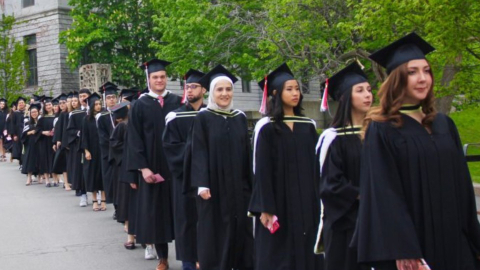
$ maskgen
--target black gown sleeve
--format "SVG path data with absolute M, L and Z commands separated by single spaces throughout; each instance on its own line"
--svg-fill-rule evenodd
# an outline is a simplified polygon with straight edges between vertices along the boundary
M 170 170 L 173 175 L 177 178 L 183 173 L 184 155 L 185 151 L 185 143 L 180 139 L 182 138 L 176 121 L 175 119 L 166 124 L 164 132 L 162 137 L 163 143 L 164 153 L 167 159 L 168 165 Z
M 342 154 L 341 146 L 337 137 L 331 144 L 324 163 L 321 179 L 322 179 L 320 190 L 320 196 L 325 207 L 331 210 L 327 213 L 332 221 L 335 221 L 346 215 L 356 201 L 359 194 L 359 188 L 354 186 L 344 173 L 346 169 L 346 164 L 343 163 L 348 161 Z
M 274 191 L 273 166 L 272 166 L 277 158 L 273 155 L 272 151 L 274 147 L 273 144 L 273 137 L 272 130 L 269 126 L 265 126 L 259 131 L 255 153 L 255 163 L 254 186 L 249 208 L 250 212 L 256 215 L 260 215 L 263 211 L 273 215 L 277 215 L 275 195 Z
M 81 140 L 80 148 L 82 151 L 86 150 L 91 151 L 90 140 L 91 136 L 88 123 L 88 116 L 86 116 L 83 120 L 82 124 L 82 128 L 81 135 L 82 133 Z
M 462 217 L 462 229 L 468 239 L 470 246 L 478 259 L 480 255 L 480 226 L 477 215 L 476 202 L 471 177 L 467 163 L 464 157 L 463 149 L 458 131 L 454 123 L 451 118 L 447 117 L 450 132 L 455 143 L 460 156 L 463 157 L 461 161 L 459 161 L 460 165 L 459 176 L 458 181 L 459 189 L 457 198 L 459 198 L 461 202 L 458 207 Z
M 140 107 L 142 104 L 140 100 L 136 100 L 138 101 L 134 103 L 129 111 L 129 117 L 128 115 L 129 122 L 127 126 L 128 137 L 128 141 L 127 145 L 128 149 L 127 168 L 129 170 L 137 170 L 145 168 L 149 168 L 150 170 L 147 160 L 147 154 L 146 156 L 144 141 L 141 135 L 143 133 L 142 128 L 143 130 L 142 123 L 143 123 L 142 118 L 143 118 L 142 111 Z
M 359 262 L 366 262 L 373 266 L 376 264 L 401 259 L 419 259 L 423 257 L 413 221 L 408 210 L 402 186 L 402 181 L 396 163 L 394 146 L 392 140 L 395 131 L 389 123 L 382 123 L 372 122 L 369 126 L 365 138 L 362 159 L 360 182 L 360 189 L 361 199 L 356 236 Z
M 113 162 L 119 167 L 122 163 L 122 157 L 124 146 L 125 124 L 121 123 L 114 128 L 114 129 L 110 137 L 110 139 L 109 146 L 110 144 L 109 153 L 109 162 Z
M 209 167 L 208 138 L 204 120 L 205 114 L 201 112 L 195 117 L 194 121 L 192 139 L 192 155 L 191 177 L 191 187 L 203 187 L 208 188 L 210 187 L 209 174 Z
M 59 141 L 61 141 L 63 128 L 63 116 L 61 113 L 60 116 L 58 118 L 54 127 L 54 137 L 53 135 L 52 141 L 55 143 Z

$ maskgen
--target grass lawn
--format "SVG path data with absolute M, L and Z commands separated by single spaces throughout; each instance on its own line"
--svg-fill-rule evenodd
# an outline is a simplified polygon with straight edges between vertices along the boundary
M 450 114 L 458 129 L 461 139 L 462 144 L 471 143 L 480 143 L 480 107 L 475 108 L 471 108 L 458 112 Z M 470 162 L 469 167 L 473 182 L 480 183 L 480 162 Z M 480 154 L 480 146 L 478 146 L 469 148 L 468 153 L 469 155 L 476 154 Z

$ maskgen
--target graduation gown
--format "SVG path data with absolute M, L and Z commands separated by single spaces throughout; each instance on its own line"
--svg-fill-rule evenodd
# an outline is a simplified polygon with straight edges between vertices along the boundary
M 128 222 L 128 234 L 132 235 L 136 235 L 137 202 L 138 194 L 137 189 L 130 188 L 128 194 L 128 207 L 127 211 L 128 213 L 127 218 Z M 129 148 L 124 145 L 122 155 L 122 160 L 123 166 L 121 166 L 124 173 L 120 174 L 119 181 L 122 183 L 128 184 L 129 187 L 131 183 L 132 184 L 136 184 L 138 188 L 139 182 L 138 171 L 132 171 L 128 170 L 126 165 L 128 158 L 128 150 Z M 124 131 L 124 142 L 128 142 L 128 128 L 125 128 Z M 128 121 L 124 121 L 125 125 L 128 127 Z
M 67 171 L 67 165 L 66 161 L 67 155 L 66 156 L 67 151 L 63 144 L 56 151 L 54 157 L 53 166 L 52 170 L 54 173 L 61 174 Z M 68 112 L 61 112 L 58 117 L 55 123 L 54 128 L 54 135 L 51 141 L 55 144 L 58 142 L 62 142 L 63 133 L 67 123 L 68 119 Z
M 197 262 L 197 227 L 197 214 L 195 197 L 183 193 L 184 162 L 187 142 L 187 138 L 191 138 L 192 127 L 194 118 L 198 112 L 193 109 L 190 105 L 186 104 L 176 110 L 168 114 L 166 118 L 166 125 L 162 140 L 165 153 L 172 176 L 173 188 L 173 201 L 175 233 L 175 237 L 176 259 L 182 261 L 193 262 Z
M 246 216 L 252 188 L 250 156 L 251 152 L 250 141 L 248 137 L 247 120 L 243 112 L 238 110 L 228 113 L 206 109 L 199 112 L 194 121 L 192 140 L 192 154 L 191 183 L 193 187 L 205 187 L 210 189 L 211 195 L 210 200 L 204 200 L 197 195 L 198 227 L 197 225 L 198 259 L 202 268 L 224 270 L 224 269 L 253 267 L 253 221 Z
M 359 203 L 358 197 L 359 193 L 360 169 L 361 154 L 362 144 L 360 136 L 360 127 L 336 128 L 336 136 L 329 146 L 327 155 L 324 162 L 322 172 L 320 194 L 324 206 L 323 231 L 323 235 L 325 251 L 325 270 L 344 270 L 365 269 L 357 263 L 357 252 L 349 247 L 355 227 L 357 219 Z
M 39 145 L 37 144 L 39 136 L 39 133 L 37 129 L 37 124 L 31 124 L 27 123 L 24 128 L 21 137 L 19 137 L 19 141 L 21 142 L 24 149 L 24 153 L 22 157 L 22 171 L 21 169 L 22 174 L 29 174 L 27 173 L 38 174 L 39 152 Z M 35 134 L 27 135 L 28 131 L 37 130 Z
M 114 127 L 114 122 L 115 120 L 113 114 L 109 111 L 104 111 L 96 115 L 98 132 L 99 142 L 101 154 L 101 165 L 104 189 L 106 194 L 106 199 L 107 203 L 113 203 L 114 198 L 113 181 L 113 174 L 112 176 L 113 165 L 109 163 L 109 155 L 110 147 L 109 145 L 110 137 Z
M 362 166 L 360 182 L 361 199 L 355 241 L 358 247 L 358 260 L 372 266 L 377 270 L 395 269 L 395 259 L 409 259 L 424 258 L 432 270 L 453 270 L 480 269 L 480 261 L 475 258 L 480 255 L 480 226 L 477 217 L 474 193 L 470 176 L 456 127 L 450 118 L 442 114 L 437 114 L 432 124 L 432 134 L 428 133 L 424 127 L 411 117 L 402 114 L 403 126 L 396 128 L 388 122 L 371 122 L 367 131 L 362 154 Z
M 127 166 L 129 170 L 136 171 L 143 168 L 148 168 L 155 174 L 160 174 L 166 181 L 156 184 L 147 184 L 139 171 L 138 175 L 139 179 L 138 192 L 136 229 L 137 233 L 137 242 L 142 243 L 151 243 L 155 244 L 171 242 L 174 238 L 173 215 L 171 196 L 172 189 L 171 184 L 171 178 L 166 159 L 164 153 L 161 139 L 165 126 L 165 116 L 170 112 L 178 108 L 181 103 L 181 97 L 168 93 L 164 98 L 164 104 L 162 108 L 157 98 L 147 95 L 143 95 L 132 105 L 129 112 L 128 137 L 128 151 Z
M 0 139 L 3 139 L 4 135 L 4 130 L 6 130 L 6 118 L 8 113 L 5 111 L 0 110 Z
M 4 142 L 3 146 L 7 151 L 11 152 L 13 144 L 13 139 L 10 135 L 10 138 L 9 136 L 12 124 L 12 118 L 10 113 L 8 114 L 6 114 L 5 127 L 6 133 L 7 131 L 7 136 L 4 136 L 3 138 L 3 142 Z M 2 132 L 3 134 L 3 131 Z
M 83 120 L 81 136 L 81 151 L 84 156 L 85 150 L 89 151 L 91 155 L 91 160 L 83 159 L 83 168 L 86 191 L 89 192 L 99 191 L 103 190 L 103 182 L 101 170 L 101 166 L 100 162 L 101 158 L 99 142 L 97 127 L 96 123 L 96 119 L 87 115 Z
M 124 143 L 127 124 L 124 122 L 120 122 L 114 129 L 110 138 L 110 148 L 109 161 L 112 166 L 113 184 L 115 192 L 114 203 L 116 206 L 116 210 L 117 222 L 122 222 L 128 221 L 128 210 L 130 190 L 131 189 L 130 184 L 124 181 L 120 181 L 120 178 L 124 177 L 128 177 L 131 172 L 127 171 L 126 166 L 122 166 L 123 162 Z
M 37 128 L 38 135 L 39 137 L 38 141 L 39 157 L 39 174 L 51 174 L 53 171 L 53 164 L 55 153 L 52 147 L 53 147 L 52 136 L 47 136 L 42 134 L 43 131 L 47 131 L 52 132 L 53 128 L 55 117 L 54 115 L 45 115 L 40 117 L 38 121 Z
M 67 140 L 67 146 L 69 149 L 67 159 L 67 167 L 68 179 L 72 186 L 72 189 L 77 190 L 82 190 L 85 188 L 85 184 L 83 176 L 82 156 L 81 147 L 80 149 L 81 141 L 81 133 L 83 121 L 83 119 L 87 113 L 81 110 L 73 110 L 69 115 L 69 117 L 66 134 Z
M 11 122 L 9 134 L 11 134 L 12 139 L 12 141 L 14 136 L 18 136 L 18 140 L 13 142 L 11 156 L 12 154 L 12 159 L 14 159 L 21 160 L 22 154 L 22 149 L 23 145 L 21 139 L 25 122 L 29 118 L 25 118 L 24 113 L 26 112 L 22 111 L 15 111 L 11 116 Z
M 316 132 L 315 123 L 309 118 L 295 116 L 297 117 L 285 117 L 285 122 L 294 122 L 294 127 L 292 131 L 285 123 L 280 123 L 280 130 L 276 129 L 273 119 L 265 118 L 259 121 L 255 130 L 255 183 L 249 208 L 250 212 L 256 216 L 255 239 L 255 246 L 256 256 L 255 269 L 323 269 L 321 256 L 313 253 L 317 226 L 319 222 L 320 204 L 318 192 L 318 180 L 316 171 L 315 147 L 318 136 Z M 273 234 L 261 224 L 259 218 L 262 211 L 277 216 L 280 228 Z

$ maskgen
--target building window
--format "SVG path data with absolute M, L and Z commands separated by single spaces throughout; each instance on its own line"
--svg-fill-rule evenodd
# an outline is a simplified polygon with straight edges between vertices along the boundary
M 245 79 L 242 79 L 242 92 L 246 93 L 250 93 L 251 92 L 251 88 L 250 81 Z
M 35 0 L 22 0 L 22 7 L 24 8 L 35 5 Z
M 37 86 L 38 84 L 37 60 L 37 48 L 36 35 L 34 34 L 35 35 L 30 35 L 25 37 L 25 44 L 27 45 L 28 65 L 28 70 L 27 87 L 33 86 Z

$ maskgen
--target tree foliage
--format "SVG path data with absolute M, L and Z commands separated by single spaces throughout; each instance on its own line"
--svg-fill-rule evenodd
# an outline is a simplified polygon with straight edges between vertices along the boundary
M 20 42 L 16 40 L 11 33 L 12 28 L 15 23 L 15 18 L 12 16 L 7 16 L 3 13 L 0 23 L 0 86 L 3 90 L 0 95 L 5 97 L 10 102 L 14 100 L 18 97 L 25 86 L 26 80 L 25 68 L 27 64 L 26 57 L 26 47 Z
M 173 62 L 169 73 L 176 78 L 191 68 L 206 70 L 219 63 L 226 65 L 243 78 L 257 80 L 283 62 L 288 62 L 302 82 L 316 78 L 322 80 L 352 61 L 360 60 L 370 72 L 373 85 L 385 78 L 385 72 L 368 59 L 368 54 L 414 30 L 438 49 L 428 57 L 435 71 L 437 97 L 451 97 L 457 94 L 465 94 L 468 99 L 478 99 L 479 94 L 476 88 L 480 79 L 480 2 L 476 0 L 413 0 L 409 1 L 387 0 L 269 0 L 259 1 L 237 0 L 128 0 L 124 1 L 106 0 L 72 0 L 74 23 L 71 30 L 61 34 L 70 52 L 69 61 L 73 67 L 78 66 L 85 50 L 95 62 L 112 63 L 115 80 L 128 85 L 144 80 L 135 65 L 153 55 Z

